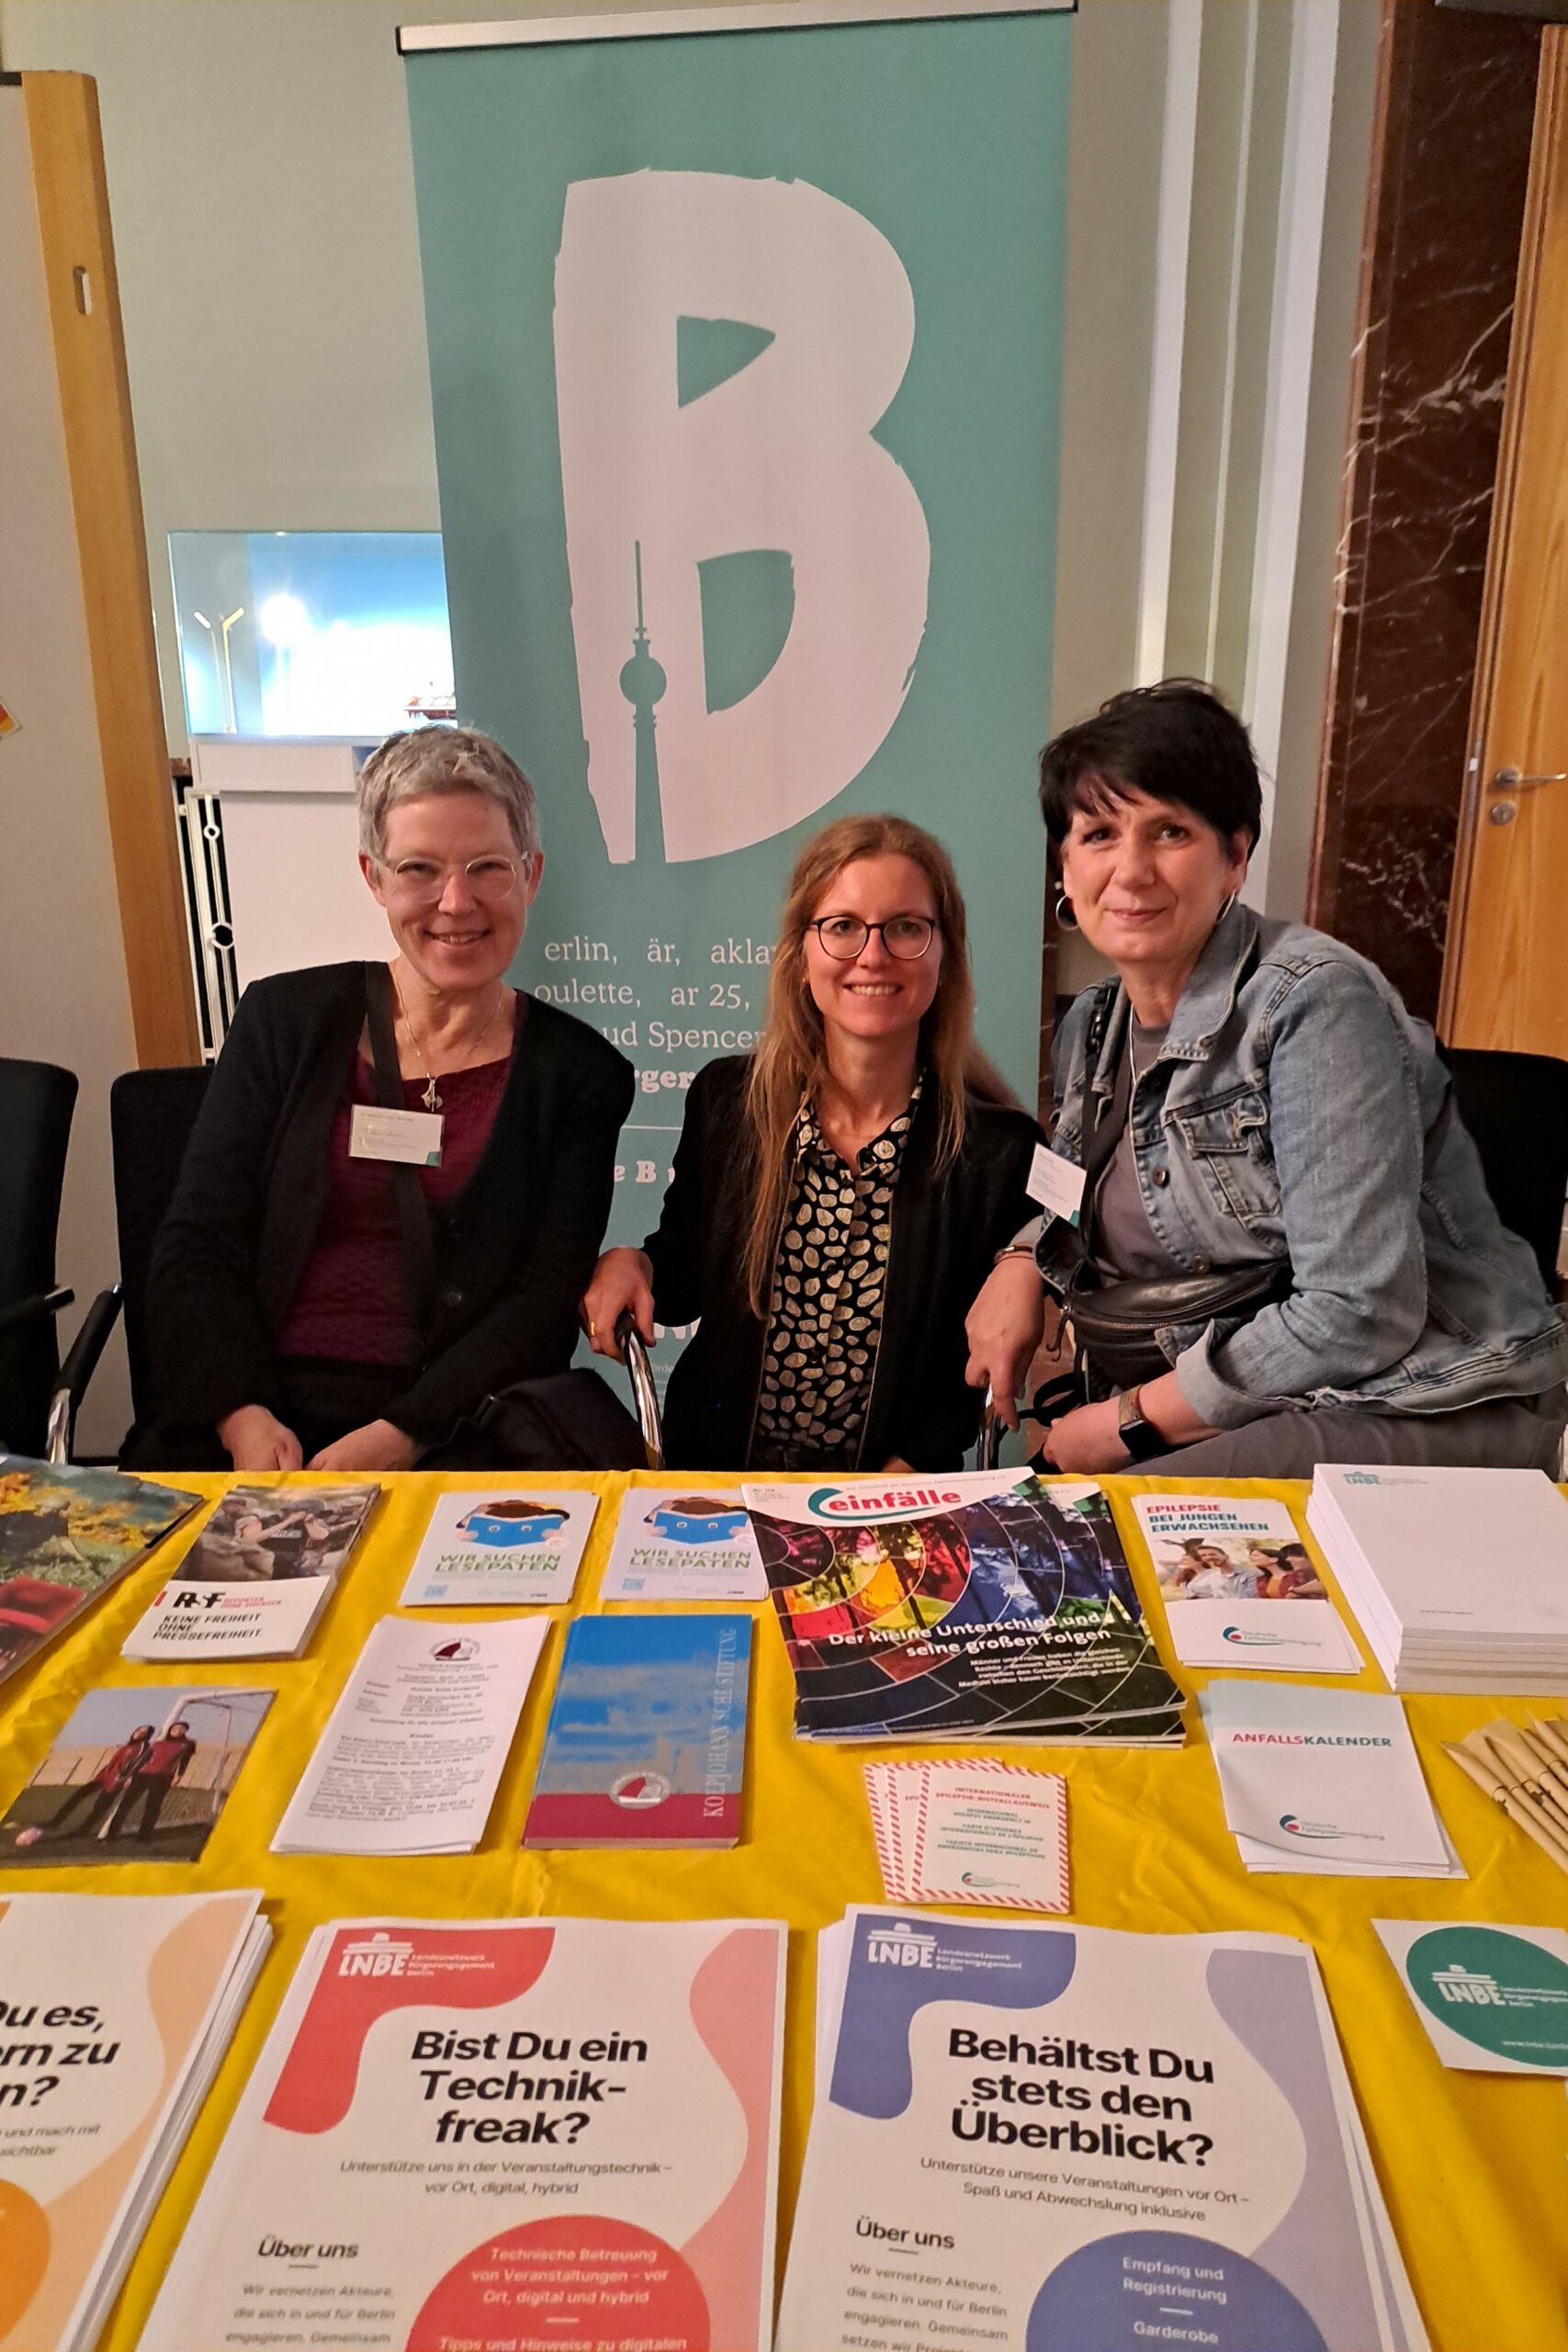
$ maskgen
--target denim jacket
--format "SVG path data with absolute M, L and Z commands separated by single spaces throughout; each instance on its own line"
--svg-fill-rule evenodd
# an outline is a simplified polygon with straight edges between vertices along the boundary
M 1157 1335 L 1189 1403 L 1213 1428 L 1234 1428 L 1278 1409 L 1349 1406 L 1382 1411 L 1436 1412 L 1500 1396 L 1538 1395 L 1568 1378 L 1568 1333 L 1545 1294 L 1532 1250 L 1499 1223 L 1473 1144 L 1450 1106 L 1450 1083 L 1427 1026 L 1413 1018 L 1378 970 L 1343 944 L 1307 927 L 1262 920 L 1239 901 L 1220 920 L 1183 991 L 1158 1056 L 1135 1084 L 1129 1110 L 1138 1184 L 1151 1227 L 1177 1262 L 1193 1274 L 1289 1258 L 1293 1290 L 1242 1322 L 1163 1328 Z M 1082 992 L 1064 1020 L 1055 1043 L 1054 1149 L 1080 1165 L 1087 1109 L 1109 1100 L 1125 1038 L 1129 1000 L 1111 979 Z

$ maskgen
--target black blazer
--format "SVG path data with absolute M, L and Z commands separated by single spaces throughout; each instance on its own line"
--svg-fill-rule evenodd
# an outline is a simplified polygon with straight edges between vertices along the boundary
M 965 1317 L 999 1250 L 1038 1212 L 1025 1187 L 1040 1128 L 1025 1113 L 969 1099 L 964 1144 L 955 1164 L 936 1171 L 940 1098 L 929 1083 L 916 1110 L 895 1193 L 881 1342 L 859 1458 L 870 1469 L 897 1455 L 922 1471 L 955 1467 L 976 1434 L 982 1398 L 965 1384 Z M 670 1375 L 665 1411 L 667 1449 L 673 1465 L 717 1469 L 745 1467 L 761 1375 L 765 1328 L 746 1301 L 742 1272 L 747 1224 L 743 1097 L 749 1058 L 735 1056 L 711 1062 L 694 1079 L 687 1097 L 683 1126 L 659 1227 L 643 1245 L 654 1266 L 655 1315 L 664 1323 L 702 1322 Z
M 159 1421 L 205 1428 L 245 1403 L 274 1404 L 276 1395 L 276 1340 L 314 1243 L 328 1193 L 330 1136 L 366 1021 L 367 965 L 355 962 L 281 973 L 247 988 L 208 1088 L 151 1264 L 147 1305 Z M 611 1203 L 617 1134 L 636 1086 L 632 1066 L 595 1031 L 550 1005 L 525 997 L 495 1124 L 472 1178 L 452 1202 L 431 1210 L 435 1273 L 412 1378 L 386 1416 L 424 1446 L 439 1444 L 488 1392 L 568 1366 L 578 1337 L 576 1309 L 599 1250 Z

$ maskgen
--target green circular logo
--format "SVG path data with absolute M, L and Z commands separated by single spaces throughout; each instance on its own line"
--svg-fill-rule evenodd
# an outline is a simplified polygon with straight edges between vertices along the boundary
M 1553 2069 L 1568 2064 L 1568 1966 L 1533 1943 L 1500 1928 L 1452 1925 L 1421 1936 L 1411 1947 L 1404 1962 L 1411 1988 L 1422 2006 L 1453 2032 L 1486 2052 L 1525 2065 Z

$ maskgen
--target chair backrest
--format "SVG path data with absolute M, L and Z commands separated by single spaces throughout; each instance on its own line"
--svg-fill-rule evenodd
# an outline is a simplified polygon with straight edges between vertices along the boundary
M 118 1077 L 110 1089 L 110 1118 L 125 1331 L 133 1406 L 139 1421 L 152 1413 L 153 1401 L 145 1314 L 146 1282 L 154 1240 L 174 1193 L 190 1136 L 211 1074 L 205 1066 L 136 1070 Z
M 1537 1256 L 1550 1294 L 1556 1295 L 1557 1268 L 1568 1188 L 1568 1063 L 1548 1055 L 1460 1049 L 1447 1051 L 1460 1116 L 1476 1144 L 1490 1193 L 1504 1224 L 1529 1242 Z
M 55 1287 L 58 1226 L 63 1178 L 78 1082 L 74 1073 L 46 1063 L 0 1057 L 0 1307 L 46 1294 Z M 40 1313 L 0 1335 L 0 1438 L 15 1450 L 38 1456 L 43 1453 L 50 1395 L 59 1363 L 54 1316 Z

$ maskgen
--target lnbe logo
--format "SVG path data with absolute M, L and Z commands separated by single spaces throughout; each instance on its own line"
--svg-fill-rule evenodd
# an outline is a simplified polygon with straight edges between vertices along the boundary
M 901 1921 L 886 1934 L 874 1934 L 868 1939 L 867 1956 L 868 1964 L 933 1968 L 937 1939 L 931 1935 L 919 1933 Z
M 555 272 L 555 365 L 571 615 L 589 782 L 610 860 L 683 861 L 729 853 L 788 830 L 836 797 L 872 760 L 901 710 L 926 625 L 931 540 L 919 495 L 897 462 L 872 435 L 902 383 L 913 345 L 915 302 L 903 262 L 883 233 L 854 209 L 810 184 L 696 172 L 646 171 L 570 184 Z M 750 600 L 757 605 L 746 662 L 718 662 L 713 639 Z M 722 568 L 739 558 L 750 566 L 747 591 L 730 594 Z
M 339 1977 L 367 1977 L 378 1978 L 403 1974 L 414 1948 L 411 1942 L 395 1940 L 384 1932 L 379 1931 L 367 1938 L 348 1942 L 344 1946 L 338 1967 Z

